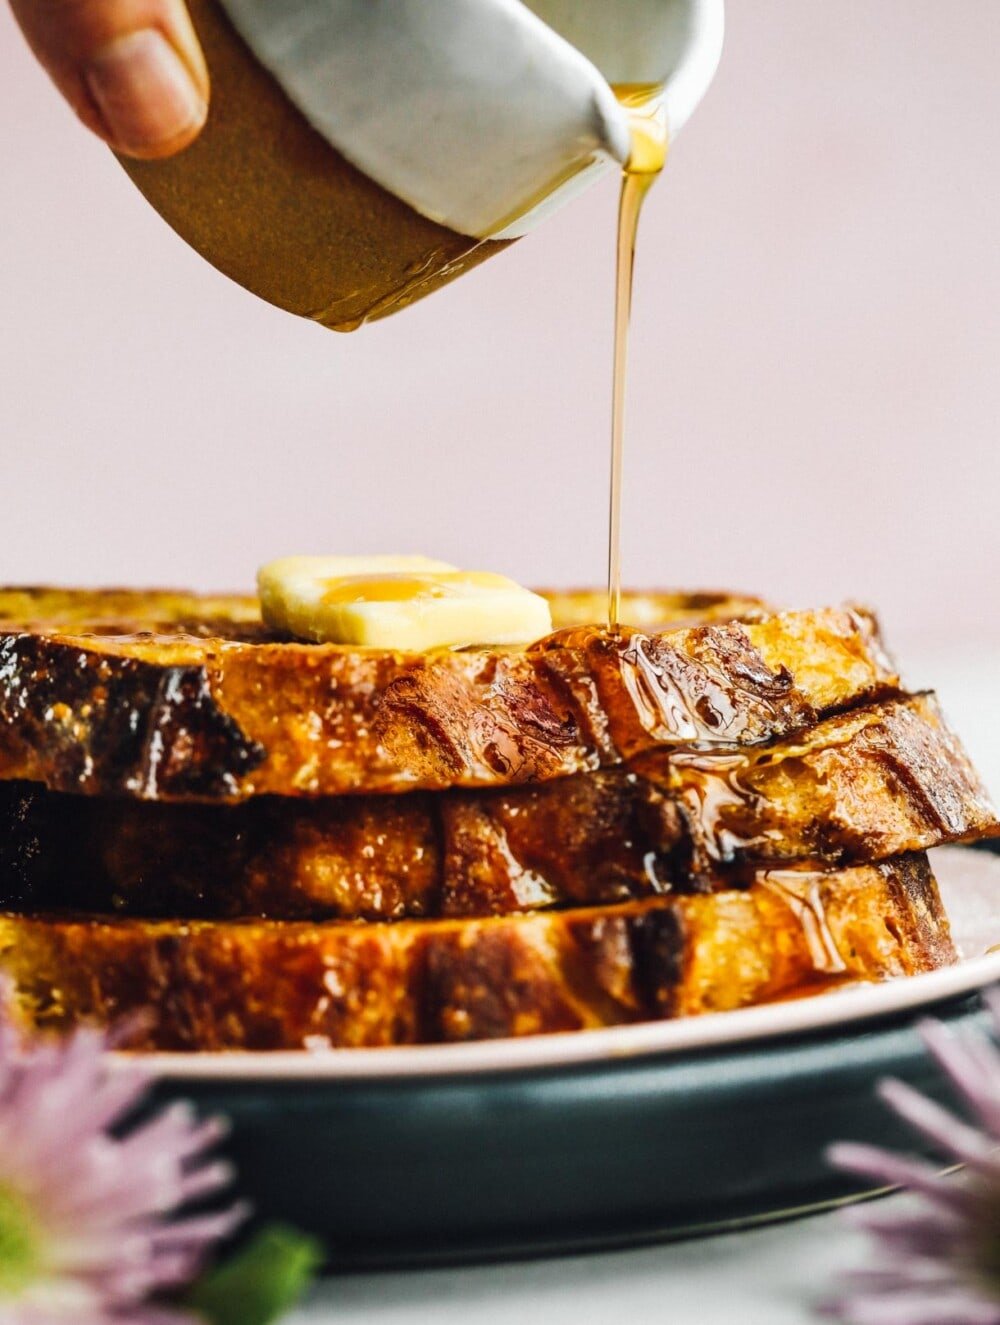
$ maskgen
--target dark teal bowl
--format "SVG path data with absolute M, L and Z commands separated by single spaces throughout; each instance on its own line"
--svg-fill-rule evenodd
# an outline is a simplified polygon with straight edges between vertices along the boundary
M 339 1267 L 498 1258 L 636 1243 L 772 1218 L 858 1194 L 858 1186 L 828 1168 L 823 1149 L 837 1138 L 908 1147 L 912 1139 L 872 1095 L 877 1079 L 889 1073 L 935 1095 L 942 1085 L 923 1049 L 912 1014 L 881 1022 L 727 1049 L 505 1072 L 356 1080 L 232 1080 L 174 1079 L 157 1087 L 160 1099 L 188 1097 L 202 1110 L 227 1114 L 234 1128 L 227 1149 L 238 1167 L 241 1188 L 262 1217 L 283 1219 L 322 1237 Z M 933 1010 L 955 1028 L 986 1021 L 976 998 L 964 997 Z

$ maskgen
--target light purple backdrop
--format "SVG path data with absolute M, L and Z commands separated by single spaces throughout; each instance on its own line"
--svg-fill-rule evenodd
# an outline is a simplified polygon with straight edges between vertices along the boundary
M 628 582 L 743 587 L 798 604 L 861 596 L 881 605 L 895 637 L 969 630 L 1000 638 L 998 546 L 1000 359 L 1000 6 L 993 0 L 841 0 L 836 4 L 733 0 L 722 70 L 650 202 L 639 257 L 627 464 L 625 570 Z M 600 582 L 604 575 L 614 192 L 610 181 L 485 268 L 397 318 L 344 338 L 269 309 L 219 276 L 176 239 L 50 91 L 3 8 L 0 12 L 0 234 L 0 439 L 3 485 L 0 579 L 249 586 L 258 561 L 294 551 L 418 550 L 537 583 Z

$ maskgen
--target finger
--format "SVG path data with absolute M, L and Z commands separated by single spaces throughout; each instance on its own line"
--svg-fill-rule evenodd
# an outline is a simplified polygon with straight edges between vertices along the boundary
M 11 0 L 12 8 L 33 51 L 80 118 L 114 148 L 127 155 L 146 158 L 166 157 L 188 145 L 198 135 L 207 115 L 209 80 L 203 54 L 183 0 Z

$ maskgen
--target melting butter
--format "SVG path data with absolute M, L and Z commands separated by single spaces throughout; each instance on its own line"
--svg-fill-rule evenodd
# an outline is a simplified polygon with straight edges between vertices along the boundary
M 464 570 L 425 558 L 320 558 L 298 557 L 271 563 L 260 570 L 258 579 L 263 617 L 270 626 L 306 641 L 412 651 L 480 644 L 511 645 L 529 643 L 551 632 L 551 612 L 547 601 L 500 574 Z

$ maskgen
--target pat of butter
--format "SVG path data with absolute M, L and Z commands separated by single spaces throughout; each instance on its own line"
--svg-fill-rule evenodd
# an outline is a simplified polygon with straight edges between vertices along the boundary
M 487 572 L 468 572 L 425 557 L 292 557 L 270 563 L 259 571 L 258 584 L 265 622 L 307 641 L 351 644 L 385 649 L 418 650 L 479 644 L 519 644 L 532 642 L 552 631 L 551 613 L 547 601 L 503 576 Z

